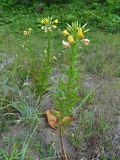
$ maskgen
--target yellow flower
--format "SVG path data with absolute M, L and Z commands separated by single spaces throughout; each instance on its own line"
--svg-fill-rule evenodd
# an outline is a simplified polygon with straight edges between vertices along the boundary
M 77 32 L 78 36 L 78 37 L 83 38 L 84 38 L 84 35 L 81 27 L 79 30 L 78 28 L 78 34 Z
M 75 41 L 74 42 L 74 38 L 71 34 L 70 37 L 69 35 L 67 39 L 69 43 L 74 43 Z
M 47 18 L 45 18 L 45 24 L 48 24 L 49 23 L 49 19 Z
M 49 19 L 47 18 L 45 18 L 41 20 L 41 24 L 48 24 L 49 23 Z
M 58 19 L 55 19 L 54 22 L 51 16 L 51 18 L 49 17 L 47 18 L 45 18 L 41 20 L 41 25 L 42 23 L 41 28 L 41 29 L 45 31 L 46 32 L 52 32 L 54 28 L 55 30 L 57 27 Z
M 69 36 L 69 34 L 67 30 L 65 30 L 61 33 L 65 36 Z
M 57 19 L 52 22 L 56 24 L 58 23 L 58 19 Z

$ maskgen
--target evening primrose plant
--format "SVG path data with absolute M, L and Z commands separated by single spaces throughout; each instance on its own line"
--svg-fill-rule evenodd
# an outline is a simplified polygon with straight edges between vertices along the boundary
M 44 49 L 41 62 L 40 71 L 37 73 L 39 73 L 37 78 L 38 84 L 37 89 L 41 97 L 44 94 L 49 86 L 49 77 L 51 73 L 52 68 L 52 64 L 53 58 L 54 57 L 52 53 L 52 42 L 53 34 L 55 30 L 57 27 L 58 23 L 58 19 L 53 19 L 53 17 L 48 17 L 46 18 L 41 19 L 43 20 L 39 20 L 39 25 L 41 28 L 41 29 L 46 36 L 47 37 L 47 41 L 46 48 L 44 48 Z
M 68 47 L 69 47 L 68 64 L 68 66 L 65 66 L 65 72 L 63 77 L 59 80 L 58 81 L 56 89 L 56 95 L 55 93 L 56 98 L 56 102 L 55 107 L 61 112 L 63 116 L 61 117 L 63 118 L 72 114 L 73 107 L 75 106 L 80 99 L 78 93 L 80 89 L 80 77 L 79 72 L 80 68 L 78 66 L 80 53 L 79 52 L 79 46 L 82 46 L 83 44 L 88 45 L 90 41 L 87 39 L 85 39 L 84 32 L 85 34 L 88 30 L 89 29 L 85 30 L 86 23 L 83 27 L 80 27 L 79 23 L 78 22 L 76 23 L 72 23 L 72 25 L 67 24 L 67 29 L 62 32 L 62 33 L 67 41 L 63 41 L 65 42 L 63 44 L 65 48 Z M 87 40 L 87 44 L 85 43 Z
M 51 49 L 52 45 L 51 47 L 52 37 L 53 33 L 57 27 L 58 23 L 58 19 L 53 19 L 53 17 L 49 17 L 47 18 L 43 18 L 40 22 L 41 29 L 46 33 L 47 37 L 47 49 L 46 47 L 47 59 L 49 65 L 51 63 L 51 59 L 52 55 L 51 57 L 52 52 L 51 54 Z
M 14 59 L 13 64 L 12 66 L 14 71 L 12 72 L 12 76 L 10 76 L 14 79 L 15 83 L 19 81 L 15 81 L 17 80 L 15 79 L 19 77 L 22 83 L 23 80 L 23 84 L 25 80 L 29 73 L 28 73 L 32 67 L 33 61 L 34 61 L 34 57 L 35 57 L 33 53 L 33 49 L 31 45 L 31 40 L 32 30 L 33 29 L 29 28 L 27 29 L 22 32 L 22 36 L 20 44 L 20 49 L 18 50 L 19 54 L 16 54 L 15 61 Z
M 56 86 L 54 97 L 55 97 L 55 101 L 54 105 L 55 109 L 59 111 L 57 114 L 55 113 L 58 119 L 58 126 L 60 130 L 60 137 L 62 152 L 65 158 L 63 159 L 67 160 L 68 158 L 65 152 L 63 141 L 63 135 L 65 126 L 68 125 L 73 118 L 74 107 L 81 103 L 81 97 L 79 96 L 80 88 L 80 69 L 78 66 L 80 53 L 79 52 L 79 47 L 81 47 L 84 45 L 82 44 L 87 45 L 90 43 L 89 39 L 87 39 L 85 38 L 85 34 L 88 30 L 85 29 L 86 23 L 85 25 L 81 27 L 77 21 L 76 23 L 72 23 L 72 25 L 67 24 L 67 27 L 62 33 L 64 37 L 63 44 L 64 48 L 68 48 L 68 65 L 66 66 L 64 66 L 64 73 L 62 77 L 63 78 L 58 79 Z

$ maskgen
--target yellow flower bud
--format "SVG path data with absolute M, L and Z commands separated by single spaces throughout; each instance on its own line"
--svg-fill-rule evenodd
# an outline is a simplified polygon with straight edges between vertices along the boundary
M 61 33 L 65 36 L 69 36 L 69 34 L 67 30 L 65 30 Z
M 56 25 L 52 25 L 52 26 L 55 30 L 57 27 Z
M 48 32 L 51 32 L 52 31 L 50 26 L 49 28 L 48 26 Z
M 71 34 L 70 37 L 69 35 L 67 39 L 69 43 L 74 43 L 75 41 L 74 42 L 74 38 Z
M 56 60 L 57 60 L 56 56 L 53 56 L 53 59 Z
M 41 29 L 45 31 L 46 32 L 52 32 L 53 29 L 57 28 L 57 25 L 56 24 L 58 23 L 58 19 L 55 19 L 54 22 L 51 16 L 51 18 L 47 17 L 49 18 L 45 18 L 41 20 L 41 25 L 42 23 L 41 28 Z
M 45 24 L 48 24 L 49 23 L 49 19 L 47 18 L 45 18 Z
M 26 36 L 28 35 L 28 32 L 26 31 L 24 31 L 23 35 Z
M 33 30 L 30 28 L 27 30 L 30 32 Z
M 58 19 L 57 19 L 52 22 L 56 24 L 58 23 Z
M 28 35 L 30 35 L 32 31 L 32 29 L 30 27 L 28 30 Z
M 78 37 L 83 38 L 84 38 L 83 32 L 81 28 L 79 29 L 77 35 L 78 33 Z
M 45 24 L 45 22 L 43 18 L 41 21 L 41 24 Z

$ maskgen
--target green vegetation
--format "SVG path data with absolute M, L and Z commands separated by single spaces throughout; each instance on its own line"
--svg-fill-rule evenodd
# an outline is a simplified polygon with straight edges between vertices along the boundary
M 66 160 L 81 159 L 85 157 L 88 159 L 96 159 L 97 156 L 100 156 L 100 160 L 107 159 L 110 155 L 112 159 L 118 159 L 117 153 L 112 143 L 112 130 L 114 127 L 115 116 L 120 116 L 119 106 L 120 72 L 120 32 L 120 15 L 119 11 L 120 9 L 119 0 L 80 0 L 56 0 L 52 1 L 32 0 L 2 0 L 0 8 L 0 118 L 0 159 L 5 160 L 35 160 L 40 159 L 44 160 L 51 159 L 59 159 L 63 158 Z M 84 145 L 88 146 L 84 154 L 81 149 Z M 49 111 L 51 117 L 46 117 L 46 111 Z M 91 31 L 86 30 L 87 26 Z M 65 146 L 69 143 L 68 148 Z M 59 145 L 59 138 L 61 143 Z M 83 155 L 83 157 L 78 157 Z
M 114 33 L 119 32 L 120 18 L 120 11 L 119 13 L 120 8 L 119 4 L 119 0 L 112 0 L 100 1 L 96 0 L 92 1 L 88 0 L 84 1 L 79 1 L 75 0 L 73 1 L 69 1 L 65 4 L 64 5 L 64 1 L 51 1 L 51 5 L 47 7 L 46 3 L 42 3 L 45 1 L 32 1 L 12 0 L 10 1 L 2 0 L 1 6 L 2 6 L 0 14 L 0 22 L 2 25 L 6 24 L 12 29 L 17 32 L 24 29 L 29 27 L 34 28 L 35 26 L 36 19 L 42 17 L 55 15 L 59 19 L 61 20 L 60 23 L 63 26 L 65 26 L 65 23 L 70 23 L 75 21 L 79 21 L 81 24 L 85 24 L 87 22 L 89 26 L 93 29 L 93 27 L 98 28 L 101 30 Z M 57 2 L 62 2 L 60 3 Z

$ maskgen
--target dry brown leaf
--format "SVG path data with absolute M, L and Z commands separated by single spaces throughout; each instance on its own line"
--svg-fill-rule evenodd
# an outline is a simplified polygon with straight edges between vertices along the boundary
M 49 126 L 54 129 L 58 123 L 58 119 L 57 119 L 56 115 L 60 116 L 60 112 L 58 111 L 50 110 L 52 111 L 48 110 L 44 113 L 46 114 Z M 67 122 L 71 122 L 73 119 L 73 117 L 71 117 L 67 116 L 63 118 L 62 123 L 63 124 Z
M 48 110 L 45 112 L 47 117 L 49 126 L 54 129 L 56 126 L 58 122 L 58 121 L 55 115 L 53 115 L 53 111 Z

